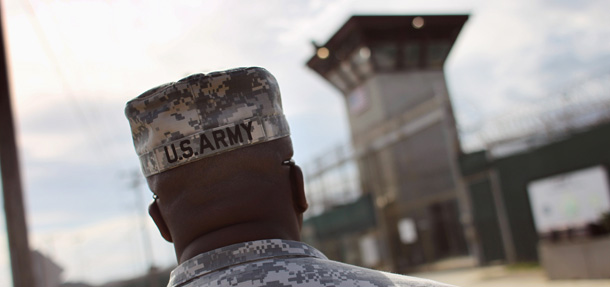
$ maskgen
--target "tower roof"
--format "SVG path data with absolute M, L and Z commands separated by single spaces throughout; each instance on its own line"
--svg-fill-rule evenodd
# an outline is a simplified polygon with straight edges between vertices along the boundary
M 458 35 L 468 18 L 468 15 L 412 15 L 390 16 L 375 16 L 357 15 L 351 17 L 322 47 L 318 47 L 317 52 L 307 61 L 307 66 L 321 75 L 345 93 L 349 91 L 363 79 L 374 72 L 393 71 L 415 69 L 442 69 L 445 60 Z

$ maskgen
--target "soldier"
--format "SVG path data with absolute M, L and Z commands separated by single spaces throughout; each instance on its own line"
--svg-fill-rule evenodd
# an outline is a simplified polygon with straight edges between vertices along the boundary
M 299 241 L 303 212 L 307 209 L 302 172 L 292 159 L 293 151 L 288 125 L 283 114 L 279 88 L 275 78 L 265 69 L 253 67 L 190 76 L 177 82 L 159 86 L 148 91 L 127 103 L 126 115 L 130 122 L 135 147 L 154 199 L 148 210 L 164 239 L 174 243 L 179 266 L 172 272 L 168 286 L 405 286 L 448 286 L 437 282 L 361 268 L 329 260 L 318 250 Z

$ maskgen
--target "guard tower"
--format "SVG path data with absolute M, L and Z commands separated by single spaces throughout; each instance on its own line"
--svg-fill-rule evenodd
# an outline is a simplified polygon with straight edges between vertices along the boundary
M 467 15 L 425 16 L 353 16 L 322 46 L 317 46 L 317 52 L 306 64 L 338 89 L 344 98 L 348 112 L 353 147 L 356 152 L 363 193 L 372 195 L 375 205 L 381 253 L 387 262 L 381 268 L 401 272 L 448 257 L 466 255 L 468 251 L 462 224 L 469 219 L 459 211 L 468 209 L 461 197 L 461 177 L 458 171 L 457 159 L 460 149 L 454 117 L 446 85 L 443 65 L 463 25 L 468 19 Z

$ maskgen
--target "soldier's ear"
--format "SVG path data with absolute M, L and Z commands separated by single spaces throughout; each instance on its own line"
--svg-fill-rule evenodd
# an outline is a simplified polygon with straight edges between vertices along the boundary
M 148 209 L 149 213 L 160 232 L 162 236 L 165 240 L 169 242 L 173 242 L 173 240 L 166 223 L 161 213 L 157 204 L 156 200 L 150 204 Z
M 307 210 L 308 206 L 307 200 L 305 195 L 304 184 L 304 179 L 302 171 L 298 165 L 291 165 L 290 168 L 291 184 L 292 188 L 293 202 L 295 210 L 298 214 L 302 214 Z

